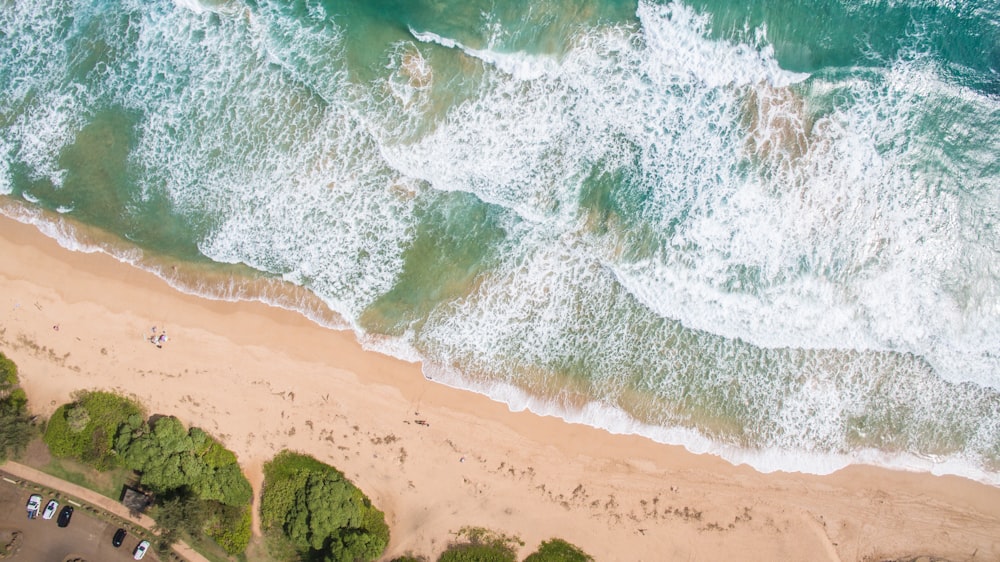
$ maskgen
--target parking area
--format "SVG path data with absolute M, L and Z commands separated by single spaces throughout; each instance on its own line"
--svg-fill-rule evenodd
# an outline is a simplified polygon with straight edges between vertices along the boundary
M 25 506 L 32 492 L 42 495 L 42 507 L 46 505 L 53 495 L 24 488 L 0 479 L 0 536 L 9 541 L 10 532 L 21 532 L 15 551 L 7 560 L 32 562 L 39 561 L 59 562 L 69 560 L 85 560 L 90 562 L 117 561 L 133 560 L 132 553 L 140 539 L 130 533 L 119 548 L 112 546 L 112 538 L 119 525 L 107 522 L 96 516 L 84 506 L 75 505 L 64 497 L 56 498 L 60 503 L 60 509 L 67 504 L 75 508 L 68 526 L 59 528 L 56 517 L 45 521 L 40 515 L 34 519 L 28 519 Z M 158 560 L 154 552 L 148 552 L 143 560 Z

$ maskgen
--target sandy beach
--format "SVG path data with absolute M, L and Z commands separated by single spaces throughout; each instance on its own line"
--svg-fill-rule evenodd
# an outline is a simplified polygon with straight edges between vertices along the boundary
M 296 314 L 259 304 L 210 301 L 181 294 L 154 276 L 104 255 L 69 252 L 33 228 L 3 217 L 0 230 L 0 349 L 17 363 L 33 412 L 47 416 L 77 389 L 114 390 L 134 397 L 153 413 L 171 415 L 210 431 L 235 452 L 254 486 L 259 492 L 262 464 L 285 447 L 308 453 L 343 470 L 385 513 L 393 534 L 386 559 L 408 552 L 436 558 L 454 532 L 465 525 L 484 526 L 522 538 L 522 557 L 547 538 L 560 537 L 578 545 L 601 561 L 720 560 L 876 560 L 932 556 L 952 560 L 999 560 L 1000 552 L 1000 489 L 965 479 L 857 466 L 826 476 L 784 473 L 768 474 L 634 436 L 624 436 L 529 413 L 511 413 L 505 405 L 426 380 L 417 365 L 363 350 L 351 334 L 322 328 Z M 169 341 L 160 349 L 147 340 L 154 326 L 169 333 Z

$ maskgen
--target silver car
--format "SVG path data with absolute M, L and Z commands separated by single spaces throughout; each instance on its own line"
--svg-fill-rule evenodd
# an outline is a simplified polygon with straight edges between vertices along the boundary
M 150 545 L 149 541 L 143 540 L 137 546 L 134 551 L 133 556 L 134 560 L 141 560 L 144 556 L 148 549 Z
M 42 518 L 46 520 L 53 518 L 60 504 L 55 500 L 50 500 L 43 511 Z
M 41 503 L 42 499 L 40 495 L 34 494 L 30 496 L 26 506 L 28 519 L 32 519 L 36 518 L 41 508 Z

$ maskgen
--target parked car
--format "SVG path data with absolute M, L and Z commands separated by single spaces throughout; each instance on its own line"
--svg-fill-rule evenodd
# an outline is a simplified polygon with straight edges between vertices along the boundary
M 34 494 L 30 496 L 26 505 L 28 519 L 32 519 L 36 518 L 41 508 L 41 503 L 42 499 L 40 495 Z
M 60 512 L 57 521 L 57 525 L 60 527 L 65 527 L 69 525 L 73 512 L 73 508 L 70 506 L 64 506 Z
M 117 548 L 121 546 L 128 532 L 123 528 L 119 528 L 115 533 L 112 540 L 112 545 Z
M 133 556 L 134 560 L 141 560 L 144 556 L 150 545 L 149 541 L 143 540 L 137 546 L 134 551 Z
M 55 500 L 50 500 L 43 511 L 42 518 L 46 520 L 52 519 L 56 512 L 60 504 Z

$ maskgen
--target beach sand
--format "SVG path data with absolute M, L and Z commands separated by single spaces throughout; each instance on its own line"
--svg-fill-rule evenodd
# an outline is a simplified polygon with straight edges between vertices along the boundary
M 174 415 L 213 434 L 235 452 L 258 492 L 264 463 L 285 447 L 307 453 L 342 470 L 385 512 L 393 536 L 385 559 L 408 552 L 435 558 L 461 526 L 485 526 L 523 539 L 522 557 L 547 538 L 560 537 L 578 545 L 600 561 L 725 560 L 875 560 L 930 555 L 952 560 L 1000 560 L 1000 489 L 962 478 L 853 466 L 828 476 L 762 472 L 635 436 L 619 435 L 524 412 L 512 414 L 504 404 L 425 380 L 418 365 L 363 350 L 351 333 L 326 330 L 293 313 L 259 304 L 211 301 L 181 294 L 156 277 L 105 255 L 68 252 L 33 228 L 2 217 L 0 231 L 0 349 L 17 363 L 33 412 L 47 416 L 77 389 L 112 390 L 134 397 L 155 414 Z M 170 340 L 160 349 L 148 342 L 153 325 L 168 332 Z

